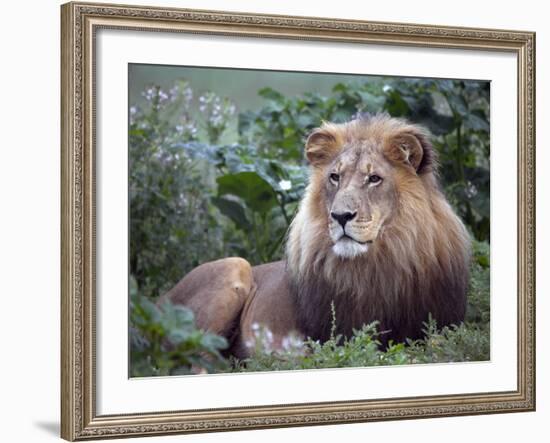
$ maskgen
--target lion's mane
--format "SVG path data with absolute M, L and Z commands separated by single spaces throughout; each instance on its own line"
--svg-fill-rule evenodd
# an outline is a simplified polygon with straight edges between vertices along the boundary
M 384 227 L 366 254 L 352 259 L 342 259 L 331 252 L 332 243 L 327 230 L 328 216 L 322 194 L 325 172 L 323 168 L 312 168 L 310 182 L 290 230 L 286 248 L 287 268 L 292 293 L 296 304 L 299 327 L 305 335 L 324 341 L 330 337 L 332 303 L 336 317 L 336 332 L 347 336 L 367 322 L 379 321 L 379 330 L 388 332 L 382 336 L 382 341 L 420 338 L 423 324 L 431 314 L 439 326 L 459 323 L 465 316 L 470 250 L 470 240 L 467 231 L 444 197 L 438 183 L 435 153 L 424 130 L 405 121 L 382 116 L 375 116 L 354 121 L 345 125 L 329 125 L 337 140 L 369 138 L 379 141 L 381 147 L 386 140 L 404 131 L 413 132 L 424 150 L 423 162 L 415 173 L 396 166 L 393 171 L 398 191 L 398 214 Z

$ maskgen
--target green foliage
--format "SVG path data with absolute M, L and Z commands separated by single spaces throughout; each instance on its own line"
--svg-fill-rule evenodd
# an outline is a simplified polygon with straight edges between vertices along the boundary
M 250 372 L 282 370 L 382 366 L 427 363 L 478 361 L 489 360 L 489 334 L 477 328 L 469 328 L 463 324 L 459 326 L 447 327 L 439 330 L 432 319 L 425 327 L 426 338 L 405 343 L 391 343 L 386 350 L 381 348 L 376 323 L 366 325 L 360 330 L 354 331 L 354 335 L 348 339 L 337 336 L 321 344 L 317 341 L 307 340 L 300 347 L 274 352 L 267 352 L 261 349 L 245 360 L 233 362 L 233 372 Z
M 473 258 L 470 273 L 470 283 L 466 316 L 466 322 L 472 324 L 484 325 L 488 327 L 490 320 L 490 271 L 489 267 L 490 263 L 490 253 L 488 243 L 473 241 Z
M 130 154 L 129 159 L 130 239 L 130 272 L 135 279 L 142 295 L 155 297 L 169 289 L 187 272 L 205 261 L 215 259 L 228 254 L 227 242 L 237 241 L 218 221 L 219 215 L 209 197 L 215 192 L 215 176 L 206 159 L 192 155 L 181 148 L 181 144 L 195 142 L 200 127 L 211 128 L 210 120 L 198 121 L 191 118 L 190 104 L 192 99 L 192 92 L 186 82 L 179 82 L 168 93 L 155 86 L 144 92 L 145 105 L 131 108 L 129 135 Z M 214 123 L 219 131 L 219 124 L 215 118 Z
M 281 258 L 282 252 L 282 241 L 305 189 L 307 178 L 307 167 L 299 162 L 282 162 L 261 156 L 255 146 L 232 145 L 218 149 L 218 169 L 221 175 L 217 178 L 218 190 L 214 203 L 220 211 L 235 223 L 235 229 L 241 232 L 245 240 L 246 248 L 240 254 L 254 264 L 263 263 Z
M 229 125 L 229 119 L 232 117 L 236 110 L 235 106 L 228 98 L 222 98 L 211 92 L 207 92 L 199 97 L 199 110 L 205 117 L 205 123 L 202 125 L 206 133 L 209 143 L 214 144 L 218 142 L 222 135 Z
M 130 369 L 132 377 L 163 375 L 175 375 L 223 371 L 227 369 L 227 363 L 219 352 L 227 347 L 227 341 L 222 337 L 199 330 L 195 326 L 193 313 L 185 307 L 173 305 L 168 301 L 159 306 L 150 301 L 147 297 L 137 295 L 135 288 L 131 296 L 130 311 Z
M 489 83 L 473 81 L 391 78 L 370 78 L 362 83 L 336 84 L 330 94 L 307 93 L 289 98 L 269 87 L 258 91 L 265 103 L 260 109 L 237 113 L 236 104 L 207 90 L 196 97 L 188 82 L 178 81 L 168 92 L 154 85 L 143 92 L 143 103 L 130 106 L 129 150 L 130 272 L 137 296 L 132 297 L 132 370 L 134 374 L 164 374 L 190 370 L 191 366 L 209 371 L 223 370 L 214 354 L 224 347 L 197 338 L 201 333 L 194 328 L 188 311 L 169 306 L 157 307 L 151 301 L 168 290 L 184 275 L 199 264 L 222 257 L 238 255 L 257 265 L 281 258 L 283 240 L 305 189 L 308 174 L 303 155 L 303 145 L 308 133 L 324 121 L 344 122 L 363 112 L 384 112 L 426 125 L 433 134 L 433 142 L 439 156 L 442 185 L 449 200 L 475 239 L 467 314 L 464 324 L 440 330 L 431 322 L 426 325 L 426 340 L 393 344 L 385 351 L 378 349 L 376 325 L 367 325 L 348 340 L 336 337 L 324 344 L 288 338 L 286 353 L 263 352 L 259 348 L 252 359 L 234 363 L 235 370 L 261 370 L 351 366 L 487 359 L 489 354 L 489 108 Z M 187 331 L 185 337 L 196 337 L 188 349 L 194 357 L 180 357 L 174 346 L 166 347 L 173 330 Z M 270 341 L 267 334 L 260 342 Z M 200 360 L 203 350 L 208 357 Z
M 222 176 L 217 179 L 219 195 L 232 195 L 241 198 L 245 205 L 255 212 L 262 214 L 268 213 L 270 209 L 277 205 L 276 195 L 270 185 L 255 172 L 242 172 L 234 174 L 227 174 Z

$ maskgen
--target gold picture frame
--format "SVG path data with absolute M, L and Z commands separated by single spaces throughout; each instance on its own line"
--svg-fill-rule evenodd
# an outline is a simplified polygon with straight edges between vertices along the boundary
M 481 29 L 268 15 L 73 2 L 61 6 L 62 143 L 61 210 L 62 266 L 61 327 L 61 436 L 70 441 L 87 439 L 250 429 L 480 414 L 535 410 L 535 34 L 531 32 Z M 469 49 L 510 52 L 517 56 L 518 91 L 518 270 L 518 305 L 517 389 L 513 391 L 376 400 L 347 401 L 178 411 L 100 416 L 96 414 L 95 363 L 95 258 L 96 244 L 95 209 L 95 34 L 98 29 L 136 30 L 343 42 L 365 43 L 434 48 Z

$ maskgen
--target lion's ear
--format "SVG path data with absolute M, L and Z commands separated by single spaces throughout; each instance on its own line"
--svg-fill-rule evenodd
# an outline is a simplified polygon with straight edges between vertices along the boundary
M 433 171 L 436 163 L 436 155 L 433 147 L 429 139 L 427 132 L 419 127 L 413 126 L 406 130 L 390 137 L 386 145 L 386 153 L 391 160 L 404 163 L 411 166 L 420 174 Z
M 329 163 L 339 151 L 341 143 L 339 141 L 338 133 L 332 129 L 329 125 L 325 124 L 320 128 L 315 129 L 309 136 L 306 142 L 305 153 L 307 160 L 314 166 L 322 166 Z

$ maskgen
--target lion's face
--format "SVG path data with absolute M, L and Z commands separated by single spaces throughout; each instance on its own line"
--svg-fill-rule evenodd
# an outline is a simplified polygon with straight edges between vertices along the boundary
M 366 253 L 370 244 L 374 242 L 385 222 L 391 219 L 397 205 L 397 197 L 391 164 L 366 140 L 364 143 L 344 147 L 342 152 L 337 156 L 325 170 L 325 199 L 327 214 L 329 235 L 333 243 L 333 252 L 338 256 L 350 258 Z
M 399 207 L 400 192 L 408 186 L 417 186 L 420 182 L 418 175 L 425 154 L 422 144 L 424 134 L 414 125 L 404 125 L 401 121 L 393 119 L 381 119 L 368 125 L 360 121 L 353 122 L 343 125 L 326 124 L 312 133 L 308 139 L 306 147 L 306 154 L 314 168 L 314 178 L 322 191 L 320 195 L 324 202 L 328 234 L 332 243 L 332 252 L 341 258 L 354 258 L 368 253 L 369 246 L 375 242 L 385 226 L 391 223 Z

